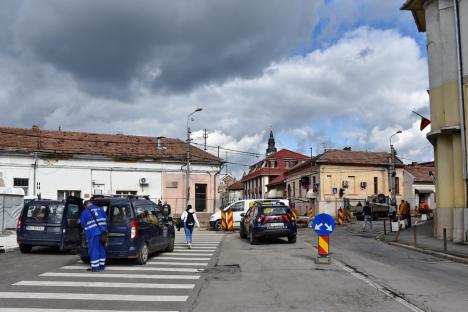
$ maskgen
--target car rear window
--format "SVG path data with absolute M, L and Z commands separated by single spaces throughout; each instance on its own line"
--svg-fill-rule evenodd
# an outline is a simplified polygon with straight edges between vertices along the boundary
M 283 206 L 280 206 L 276 207 L 264 207 L 260 209 L 262 210 L 260 213 L 266 216 L 267 216 L 286 215 L 288 212 L 288 208 Z
M 26 220 L 30 223 L 40 223 L 55 224 L 59 224 L 62 222 L 62 218 L 64 209 L 64 203 L 49 204 L 39 203 L 28 205 L 28 209 L 26 215 Z
M 112 204 L 108 214 L 110 221 L 110 223 L 117 224 L 123 224 L 128 222 L 131 218 L 131 209 L 129 204 Z

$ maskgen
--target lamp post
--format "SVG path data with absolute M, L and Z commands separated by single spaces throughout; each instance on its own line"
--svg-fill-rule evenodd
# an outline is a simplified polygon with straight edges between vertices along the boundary
M 396 210 L 396 194 L 395 175 L 395 163 L 394 159 L 395 155 L 395 150 L 392 144 L 392 140 L 393 136 L 403 133 L 401 129 L 390 136 L 390 168 L 389 172 L 391 184 L 391 206 L 395 204 L 395 212 Z
M 189 126 L 190 118 L 196 113 L 202 111 L 202 107 L 198 107 L 192 112 L 187 116 L 187 155 L 186 176 L 186 184 L 185 191 L 186 189 L 185 200 L 185 206 L 184 210 L 186 208 L 189 202 L 190 198 L 190 160 L 191 156 L 190 151 L 190 144 L 191 140 L 190 136 L 191 132 Z

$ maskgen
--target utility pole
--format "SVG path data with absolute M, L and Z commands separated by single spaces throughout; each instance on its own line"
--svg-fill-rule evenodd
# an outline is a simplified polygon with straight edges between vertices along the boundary
M 390 187 L 391 208 L 393 205 L 396 213 L 397 202 L 396 204 L 396 188 L 395 179 L 396 175 L 395 168 L 395 150 L 392 143 L 392 137 L 403 132 L 400 130 L 390 136 L 390 160 L 389 173 L 390 183 L 391 189 Z
M 228 174 L 228 165 L 227 161 L 228 157 L 227 151 L 226 150 L 225 157 L 225 164 L 226 162 L 225 171 L 227 177 Z
M 204 151 L 208 150 L 207 149 L 207 143 L 208 133 L 207 129 L 204 129 L 203 133 L 204 143 Z
M 202 111 L 202 107 L 199 107 L 187 116 L 187 154 L 186 175 L 186 186 L 185 184 L 186 189 L 185 202 L 185 206 L 184 210 L 186 208 L 190 200 L 190 167 L 191 155 L 190 151 L 191 147 L 190 145 L 191 141 L 190 134 L 191 136 L 191 131 L 189 125 L 190 117 L 196 113 Z

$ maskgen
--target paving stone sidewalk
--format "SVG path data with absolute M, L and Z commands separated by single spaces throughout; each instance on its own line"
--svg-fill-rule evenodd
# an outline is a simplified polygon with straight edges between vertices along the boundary
M 18 248 L 18 245 L 16 239 L 16 232 L 13 230 L 7 230 L 2 233 L 0 231 L 0 253 L 2 253 L 14 250 Z

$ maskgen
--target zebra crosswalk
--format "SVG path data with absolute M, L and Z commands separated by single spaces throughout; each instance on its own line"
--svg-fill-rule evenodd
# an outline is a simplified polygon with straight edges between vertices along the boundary
M 45 272 L 12 283 L 7 291 L 0 291 L 0 311 L 5 312 L 61 312 L 65 311 L 94 312 L 126 311 L 173 312 L 181 311 L 216 253 L 223 238 L 223 234 L 204 232 L 195 232 L 193 240 L 192 249 L 188 249 L 184 242 L 183 235 L 176 235 L 176 240 L 174 252 L 166 252 L 158 254 L 149 259 L 146 265 L 141 266 L 130 262 L 126 263 L 121 261 L 116 264 L 109 264 L 104 272 L 95 273 L 87 272 L 87 266 L 76 260 L 49 272 Z

